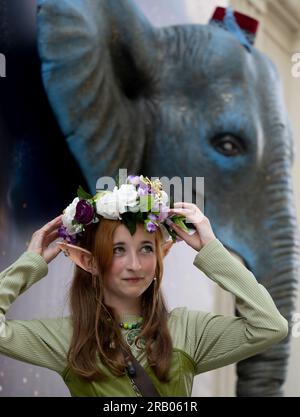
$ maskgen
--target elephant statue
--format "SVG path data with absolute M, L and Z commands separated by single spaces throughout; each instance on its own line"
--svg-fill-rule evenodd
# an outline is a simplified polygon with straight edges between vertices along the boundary
M 39 227 L 60 213 L 61 207 L 65 207 L 77 191 L 76 183 L 87 188 L 87 184 L 75 160 L 71 155 L 62 133 L 55 119 L 42 83 L 41 70 L 41 65 L 37 49 L 36 28 L 36 10 L 37 6 L 35 0 L 29 0 L 25 2 L 17 0 L 0 0 L 0 52 L 6 57 L 6 77 L 0 78 L 0 131 L 1 153 L 0 206 L 0 250 L 6 253 L 5 263 L 15 260 L 15 254 L 18 238 L 22 238 L 25 244 L 25 238 L 35 227 Z
M 150 23 L 132 0 L 37 0 L 37 61 L 43 83 L 39 88 L 45 107 L 40 109 L 37 130 L 29 137 L 43 138 L 43 149 L 47 152 L 48 147 L 53 162 L 55 151 L 62 149 L 65 163 L 61 167 L 55 162 L 56 175 L 48 187 L 62 189 L 60 179 L 68 160 L 71 164 L 71 177 L 65 178 L 66 190 L 70 191 L 72 171 L 85 181 L 90 192 L 94 192 L 97 179 L 102 175 L 117 175 L 119 168 L 127 168 L 129 172 L 154 177 L 205 177 L 205 214 L 209 217 L 216 235 L 227 248 L 241 257 L 246 266 L 269 291 L 282 315 L 291 323 L 298 283 L 299 255 L 299 242 L 293 196 L 291 172 L 294 156 L 292 133 L 284 104 L 279 76 L 273 63 L 253 45 L 247 33 L 240 28 L 232 15 L 226 14 L 223 24 L 185 25 L 157 28 Z M 264 353 L 238 363 L 237 396 L 282 396 L 289 358 L 290 337 Z M 48 118 L 44 132 L 42 121 L 46 112 Z M 39 74 L 31 83 L 40 83 Z M 48 167 L 53 173 L 53 163 L 48 162 Z M 55 202 L 60 209 L 61 198 Z

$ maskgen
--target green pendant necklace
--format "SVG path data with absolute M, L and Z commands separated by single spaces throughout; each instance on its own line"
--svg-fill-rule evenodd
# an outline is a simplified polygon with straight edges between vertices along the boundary
M 130 346 L 132 346 L 133 345 L 136 338 L 140 332 L 142 325 L 142 320 L 139 320 L 139 321 L 135 323 L 131 323 L 125 322 L 119 323 L 119 326 L 126 331 L 124 335 L 125 337 L 125 339 Z

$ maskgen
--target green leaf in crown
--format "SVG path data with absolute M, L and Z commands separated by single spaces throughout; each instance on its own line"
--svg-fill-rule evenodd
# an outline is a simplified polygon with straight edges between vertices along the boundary
M 188 233 L 189 233 L 189 230 L 185 223 L 186 221 L 186 217 L 181 215 L 173 215 L 171 218 L 171 220 L 183 230 Z M 167 229 L 171 237 L 174 244 L 177 240 L 177 235 L 175 231 L 171 229 L 167 223 L 164 223 L 164 225 Z
M 137 216 L 134 214 L 136 213 L 128 212 L 124 212 L 121 216 L 123 222 L 130 232 L 131 235 L 135 235 L 134 234 L 136 230 L 136 226 Z
M 140 197 L 140 202 L 139 200 L 140 210 L 143 212 L 147 212 L 151 211 L 154 204 L 154 196 L 150 195 L 143 195 L 141 196 Z
M 77 191 L 77 194 L 78 198 L 88 200 L 93 199 L 93 196 L 88 193 L 83 189 L 81 185 L 80 185 Z
M 171 220 L 183 230 L 188 233 L 189 231 L 185 223 L 186 219 L 186 217 L 177 215 L 172 217 L 171 216 Z
M 120 188 L 120 180 L 119 175 L 116 175 L 115 178 L 115 183 L 118 188 Z

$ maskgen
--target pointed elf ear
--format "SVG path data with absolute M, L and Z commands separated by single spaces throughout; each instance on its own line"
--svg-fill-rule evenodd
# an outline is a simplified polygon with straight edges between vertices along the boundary
M 78 266 L 88 272 L 91 273 L 97 274 L 98 273 L 95 267 L 92 266 L 93 256 L 91 252 L 83 248 L 68 243 L 62 242 L 58 242 L 57 244 L 67 257 L 68 257 Z
M 170 250 L 173 245 L 173 243 L 172 239 L 170 239 L 164 243 L 162 247 L 163 251 L 164 258 L 168 254 Z

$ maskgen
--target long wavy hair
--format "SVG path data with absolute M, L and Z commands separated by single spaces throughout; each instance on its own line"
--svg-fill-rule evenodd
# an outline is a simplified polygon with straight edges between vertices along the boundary
M 76 374 L 88 380 L 100 380 L 105 378 L 105 374 L 96 364 L 97 354 L 102 364 L 109 368 L 114 375 L 119 376 L 124 375 L 127 364 L 124 356 L 121 351 L 120 346 L 126 348 L 126 343 L 123 338 L 118 324 L 120 319 L 112 308 L 105 304 L 103 292 L 103 275 L 110 266 L 113 260 L 113 236 L 116 229 L 122 222 L 101 218 L 99 223 L 93 224 L 88 226 L 79 243 L 80 246 L 88 250 L 93 254 L 100 276 L 95 276 L 76 266 L 73 280 L 70 290 L 70 309 L 73 328 L 73 333 L 70 348 L 68 354 L 68 361 L 71 368 Z M 138 347 L 141 337 L 145 338 L 145 350 L 149 364 L 160 381 L 168 381 L 172 352 L 172 342 L 167 323 L 168 314 L 165 301 L 160 288 L 163 274 L 163 259 L 172 245 L 164 246 L 161 231 L 158 229 L 155 233 L 156 255 L 157 260 L 155 274 L 156 278 L 142 295 L 142 306 L 143 324 L 140 333 L 135 342 Z

